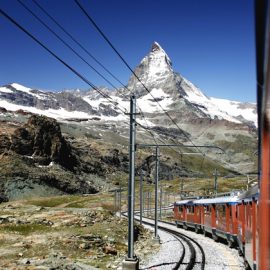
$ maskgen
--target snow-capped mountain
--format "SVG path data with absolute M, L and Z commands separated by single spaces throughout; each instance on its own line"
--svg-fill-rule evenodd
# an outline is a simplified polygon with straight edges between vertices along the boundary
M 47 92 L 36 89 L 32 89 L 15 83 L 0 87 L 0 106 L 10 110 L 15 110 L 22 109 L 33 113 L 42 114 L 59 119 L 74 118 L 90 118 L 94 116 L 98 116 L 105 120 L 121 120 L 125 117 L 121 114 L 121 110 L 129 111 L 129 98 L 130 93 L 136 94 L 139 109 L 148 114 L 148 119 L 153 126 L 156 122 L 150 120 L 158 113 L 162 113 L 164 109 L 173 114 L 179 112 L 188 117 L 183 120 L 191 120 L 197 118 L 203 118 L 225 120 L 240 124 L 252 124 L 257 125 L 256 105 L 251 103 L 245 103 L 210 97 L 208 97 L 198 88 L 188 80 L 179 74 L 173 71 L 172 63 L 169 57 L 158 43 L 154 42 L 148 55 L 144 57 L 135 70 L 135 73 L 140 80 L 139 82 L 133 74 L 130 78 L 126 89 L 122 88 L 117 91 L 112 91 L 102 88 L 99 90 L 112 98 L 110 102 L 94 90 L 85 91 L 75 90 L 66 90 L 58 93 L 52 92 Z M 154 101 L 158 100 L 159 104 Z
M 197 87 L 191 82 L 179 74 L 173 71 L 172 66 L 172 62 L 166 53 L 157 42 L 153 43 L 150 53 L 145 57 L 143 59 L 135 70 L 135 74 L 140 78 L 140 83 L 135 76 L 131 76 L 127 87 L 139 97 L 138 102 L 139 104 L 141 96 L 149 95 L 143 84 L 152 93 L 148 99 L 149 100 L 155 98 L 160 102 L 164 102 L 166 107 L 165 109 L 175 108 L 177 103 L 184 102 L 186 106 L 189 106 L 191 111 L 196 112 L 196 117 L 203 118 L 208 117 L 212 119 L 222 119 L 237 123 L 243 123 L 250 122 L 257 126 L 257 120 L 256 105 L 251 103 L 244 103 L 222 99 L 208 97 Z M 158 111 L 161 107 L 155 105 L 155 109 Z

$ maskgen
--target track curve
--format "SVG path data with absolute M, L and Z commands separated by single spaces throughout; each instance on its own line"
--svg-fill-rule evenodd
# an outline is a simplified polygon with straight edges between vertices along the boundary
M 179 241 L 180 241 L 183 248 L 182 254 L 179 256 L 179 260 L 177 262 L 171 269 L 175 270 L 180 269 L 191 270 L 195 268 L 197 265 L 196 269 L 199 269 L 204 270 L 205 268 L 205 255 L 204 251 L 202 247 L 198 242 L 182 233 L 179 232 L 175 226 L 175 224 L 166 222 L 159 221 L 159 223 L 158 228 L 172 235 Z M 145 218 L 143 218 L 142 222 L 147 225 L 152 226 L 154 226 L 154 222 L 153 219 Z M 189 254 L 186 250 L 185 246 L 187 246 L 189 250 Z M 172 226 L 176 228 L 168 228 L 168 226 Z M 139 219 L 136 217 L 135 215 L 135 219 Z M 199 262 L 198 258 L 200 258 Z M 182 243 L 184 242 L 185 244 Z

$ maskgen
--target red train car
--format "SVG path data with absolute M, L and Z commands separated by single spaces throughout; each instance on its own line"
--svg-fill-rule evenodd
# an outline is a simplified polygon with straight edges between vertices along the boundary
M 225 196 L 212 198 L 187 200 L 179 201 L 174 204 L 174 216 L 177 225 L 186 229 L 193 228 L 196 232 L 200 232 L 211 235 L 214 240 L 222 239 L 226 240 L 229 246 L 239 246 L 239 252 L 244 256 L 246 267 L 256 270 L 257 264 L 257 213 L 258 191 L 258 187 L 256 186 L 247 192 L 240 194 L 233 193 L 229 196 Z
M 236 207 L 238 200 L 237 196 L 234 195 L 232 196 L 217 197 L 215 198 L 201 199 L 194 201 L 196 208 L 203 208 L 201 219 L 201 227 L 204 234 L 210 233 L 215 241 L 219 239 L 217 238 L 222 238 L 227 240 L 228 244 L 232 245 L 236 242 L 237 222 L 236 211 Z
M 257 244 L 258 236 L 257 223 L 258 201 L 258 186 L 256 185 L 247 192 L 240 195 L 239 198 L 239 202 L 237 205 L 237 211 L 238 215 L 237 224 L 237 239 L 239 248 L 241 252 L 245 259 L 246 265 L 249 265 L 253 270 L 257 270 Z
M 175 220 L 178 227 L 182 227 L 186 229 L 189 227 L 195 228 L 196 226 L 195 219 L 196 219 L 194 211 L 194 206 L 192 198 L 187 200 L 183 200 L 175 203 L 173 208 Z
M 260 188 L 259 202 L 258 207 L 258 232 L 259 236 L 258 247 L 258 269 L 263 270 L 270 270 L 270 235 L 269 231 L 270 225 L 270 1 L 266 0 L 257 0 L 255 3 L 256 13 L 255 11 L 256 25 L 256 51 L 257 73 L 257 101 L 258 119 L 259 157 Z
M 238 200 L 237 196 L 228 196 L 224 197 L 210 198 L 205 199 L 189 200 L 185 200 L 174 203 L 174 212 L 176 224 L 186 229 L 189 228 L 193 228 L 197 232 L 202 232 L 205 234 L 209 233 L 212 235 L 213 239 L 218 240 L 219 237 L 227 240 L 230 245 L 236 243 L 237 229 L 237 220 L 236 207 Z

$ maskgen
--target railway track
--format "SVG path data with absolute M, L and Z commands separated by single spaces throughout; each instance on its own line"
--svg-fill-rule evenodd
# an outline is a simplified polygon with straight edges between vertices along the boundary
M 162 230 L 172 235 L 180 242 L 182 247 L 183 247 L 182 252 L 182 254 L 179 254 L 179 258 L 175 265 L 170 269 L 172 269 L 176 270 L 177 269 L 186 269 L 184 270 L 199 269 L 204 270 L 205 268 L 205 254 L 202 247 L 198 242 L 191 238 L 177 231 L 177 229 L 174 224 L 165 222 L 159 221 L 159 227 L 158 225 L 159 230 Z M 149 219 L 148 220 L 150 221 L 143 220 L 143 223 L 150 226 L 154 226 L 153 220 Z M 170 227 L 172 226 L 176 228 L 169 228 L 169 225 Z
M 187 270 L 196 269 L 205 270 L 205 255 L 204 251 L 202 247 L 198 242 L 182 233 L 179 232 L 176 227 L 175 224 L 167 222 L 159 221 L 158 229 L 163 231 L 171 235 L 182 247 L 179 251 L 179 255 L 174 262 L 164 262 L 161 264 L 151 266 L 151 268 L 147 267 L 141 269 L 159 269 L 159 267 L 163 267 L 163 269 L 166 264 L 166 269 L 181 270 Z M 142 223 L 149 226 L 154 226 L 154 220 L 149 218 L 143 218 Z M 139 220 L 139 217 L 135 216 L 135 219 Z
M 200 269 L 203 270 L 205 269 L 205 263 L 206 265 L 205 258 L 205 254 L 203 249 L 201 245 L 196 241 L 190 237 L 185 234 L 179 232 L 175 232 L 180 235 L 186 239 L 187 239 L 194 244 L 193 246 L 195 245 L 199 251 L 194 254 L 201 254 L 200 262 L 196 262 L 201 265 Z M 166 224 L 174 227 L 175 225 L 174 223 L 170 222 L 163 221 L 159 221 L 160 224 Z M 177 230 L 177 229 L 178 228 L 174 229 Z M 188 268 L 191 269 L 193 268 Z M 197 258 L 198 260 L 198 257 Z

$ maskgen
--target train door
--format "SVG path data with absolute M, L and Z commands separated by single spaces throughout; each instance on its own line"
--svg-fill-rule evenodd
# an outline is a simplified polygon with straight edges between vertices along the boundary
M 217 204 L 216 207 L 216 228 L 221 231 L 226 231 L 226 205 L 224 204 Z

